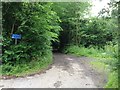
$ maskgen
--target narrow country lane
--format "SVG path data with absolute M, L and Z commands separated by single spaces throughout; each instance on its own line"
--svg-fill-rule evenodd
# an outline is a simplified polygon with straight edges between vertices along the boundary
M 104 82 L 105 78 L 104 75 L 101 74 L 96 72 L 92 69 L 91 68 L 89 64 L 89 58 L 83 57 L 77 57 L 69 55 L 62 54 L 58 53 L 55 53 L 54 56 L 54 62 L 51 69 L 47 70 L 46 72 L 39 75 L 40 74 L 33 75 L 35 76 L 30 76 L 23 78 L 18 78 L 5 80 L 1 80 L 0 83 L 1 87 L 0 88 L 92 88 L 103 87 Z

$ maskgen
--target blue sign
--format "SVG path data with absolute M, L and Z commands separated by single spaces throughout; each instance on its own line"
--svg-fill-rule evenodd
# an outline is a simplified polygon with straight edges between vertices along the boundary
M 15 39 L 21 39 L 21 35 L 19 34 L 12 34 L 12 38 Z

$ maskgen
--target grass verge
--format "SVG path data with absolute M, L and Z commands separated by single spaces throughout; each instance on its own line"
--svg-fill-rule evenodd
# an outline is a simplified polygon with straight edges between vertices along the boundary
M 117 69 L 118 61 L 117 57 L 118 53 L 117 55 L 118 49 L 118 45 L 107 45 L 103 48 L 91 47 L 88 48 L 76 46 L 74 45 L 69 45 L 71 46 L 67 46 L 64 50 L 63 52 L 66 53 L 72 54 L 78 56 L 84 56 L 91 57 L 96 59 L 95 61 L 91 61 L 91 63 L 93 67 L 94 68 L 95 68 L 99 71 L 103 71 L 107 72 L 108 76 L 108 81 L 106 85 L 103 87 L 108 88 L 118 88 L 118 71 L 117 73 L 118 67 Z
M 20 64 L 15 65 L 17 66 L 13 66 L 9 64 L 2 65 L 0 68 L 2 68 L 2 76 L 18 76 L 16 77 L 21 76 L 25 76 L 33 74 L 38 73 L 44 69 L 47 69 L 48 68 L 51 63 L 52 65 L 52 53 L 48 53 L 50 54 L 37 58 L 39 59 L 37 60 L 34 61 L 34 60 L 28 63 Z

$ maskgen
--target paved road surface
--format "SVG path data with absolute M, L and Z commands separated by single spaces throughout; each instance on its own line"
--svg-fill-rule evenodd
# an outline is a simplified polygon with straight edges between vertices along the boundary
M 90 59 L 85 57 L 77 57 L 69 55 L 62 54 L 58 53 L 57 53 L 55 54 L 54 55 L 54 62 L 51 68 L 44 73 L 40 74 L 41 75 L 37 74 L 33 76 L 29 76 L 24 78 L 18 78 L 5 80 L 1 80 L 0 83 L 0 88 L 92 88 L 101 87 L 104 85 L 102 84 L 104 81 L 104 75 L 101 74 L 96 72 L 92 69 L 91 69 L 89 64 Z

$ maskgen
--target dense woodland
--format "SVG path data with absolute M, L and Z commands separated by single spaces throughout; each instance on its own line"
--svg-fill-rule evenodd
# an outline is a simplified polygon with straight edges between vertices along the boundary
M 65 3 L 59 2 L 61 3 L 55 2 L 53 3 L 47 2 L 27 3 L 23 2 L 19 3 L 11 2 L 4 3 L 6 2 L 2 3 L 2 11 L 3 21 L 2 19 L 3 26 L 3 30 L 2 34 L 3 36 L 2 53 L 3 51 L 2 60 L 2 71 L 3 75 L 13 75 L 20 76 L 22 75 L 31 73 L 47 67 L 48 65 L 52 63 L 52 51 L 53 51 L 57 50 L 58 52 L 74 54 L 74 55 L 92 57 L 98 59 L 98 63 L 91 63 L 94 65 L 103 65 L 98 68 L 104 66 L 110 70 L 109 79 L 107 85 L 104 87 L 117 87 L 118 83 L 117 71 L 118 61 L 118 41 L 118 21 L 117 17 L 118 13 L 118 4 L 115 2 L 110 2 L 109 5 L 109 9 L 103 8 L 105 9 L 102 9 L 98 16 L 94 17 L 90 16 L 91 3 L 85 2 L 69 2 Z M 15 39 L 11 38 L 12 34 L 21 34 L 22 38 L 18 40 L 17 44 L 15 44 Z

